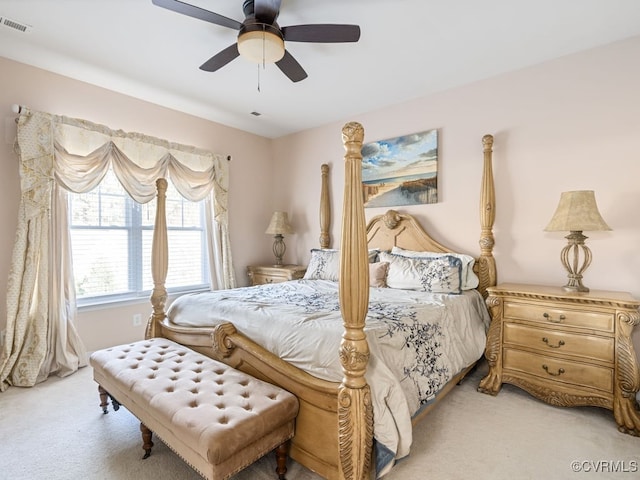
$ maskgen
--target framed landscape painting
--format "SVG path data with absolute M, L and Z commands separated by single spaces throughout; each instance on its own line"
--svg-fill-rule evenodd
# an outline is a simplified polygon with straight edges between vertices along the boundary
M 385 207 L 437 203 L 438 143 L 438 133 L 436 129 L 374 142 L 363 145 L 362 152 L 362 175 L 364 207 Z

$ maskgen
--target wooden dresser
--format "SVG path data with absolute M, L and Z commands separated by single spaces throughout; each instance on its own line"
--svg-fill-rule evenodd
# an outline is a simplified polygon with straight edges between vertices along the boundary
M 292 280 L 299 279 L 303 277 L 306 271 L 306 267 L 299 265 L 290 265 L 275 266 L 271 265 L 253 266 L 248 266 L 247 271 L 250 283 L 251 286 L 272 283 L 277 283 Z
M 640 302 L 625 292 L 595 291 L 584 293 L 566 292 L 559 287 L 516 284 L 503 284 L 488 288 L 487 304 L 492 318 L 485 353 L 489 366 L 489 373 L 480 381 L 479 392 L 497 395 L 503 382 L 515 385 L 544 401 L 559 406 L 571 406 L 586 405 L 602 407 L 612 410 L 620 431 L 638 436 L 640 432 L 640 412 L 636 408 L 636 393 L 640 388 L 640 375 L 636 356 L 630 336 L 634 327 L 640 323 Z

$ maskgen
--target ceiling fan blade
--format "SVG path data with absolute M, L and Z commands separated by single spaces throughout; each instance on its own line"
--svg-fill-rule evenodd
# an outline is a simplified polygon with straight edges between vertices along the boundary
M 283 27 L 281 29 L 285 41 L 305 42 L 328 43 L 357 42 L 360 37 L 360 27 L 356 25 L 324 24 L 311 24 L 307 25 L 298 25 Z
M 212 57 L 199 67 L 202 71 L 213 72 L 217 70 L 226 65 L 240 55 L 237 47 L 237 43 L 235 43 L 224 49 Z
M 167 9 L 176 12 L 212 23 L 218 25 L 238 30 L 241 28 L 242 24 L 237 21 L 184 2 L 177 0 L 152 0 L 153 4 Z
M 280 10 L 281 0 L 254 0 L 254 11 L 256 20 L 263 23 L 270 25 L 274 23 L 278 16 Z
M 304 79 L 308 76 L 307 74 L 301 66 L 289 52 L 285 50 L 284 57 L 276 63 L 279 69 L 293 82 L 298 82 Z

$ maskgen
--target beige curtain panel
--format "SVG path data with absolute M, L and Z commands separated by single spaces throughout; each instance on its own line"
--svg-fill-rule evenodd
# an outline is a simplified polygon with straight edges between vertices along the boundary
M 19 210 L 19 221 L 8 283 L 6 343 L 0 359 L 0 392 L 10 385 L 31 386 L 53 374 L 68 375 L 87 363 L 87 354 L 74 325 L 77 314 L 68 224 L 67 191 L 82 193 L 95 188 L 111 168 L 130 196 L 139 203 L 146 203 L 156 197 L 155 182 L 158 178 L 167 178 L 185 198 L 191 201 L 206 200 L 207 220 L 206 224 L 211 267 L 212 289 L 235 287 L 228 231 L 228 162 L 223 156 L 189 146 L 185 146 L 137 133 L 129 133 L 81 120 L 23 109 L 19 118 L 17 143 L 22 195 Z

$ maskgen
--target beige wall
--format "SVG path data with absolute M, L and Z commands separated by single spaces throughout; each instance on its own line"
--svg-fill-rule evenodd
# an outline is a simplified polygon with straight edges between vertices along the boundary
M 398 105 L 346 119 L 342 122 L 274 140 L 274 157 L 276 165 L 276 205 L 291 205 L 292 217 L 311 228 L 287 242 L 299 262 L 305 262 L 310 247 L 316 246 L 319 230 L 317 215 L 319 188 L 310 183 L 323 162 L 331 163 L 334 245 L 339 246 L 343 178 L 341 128 L 346 121 L 360 121 L 365 129 L 365 142 L 436 128 L 439 132 L 439 204 L 400 208 L 419 218 L 438 241 L 466 252 L 478 254 L 479 216 L 478 206 L 482 157 L 481 137 L 488 132 L 495 136 L 494 158 L 497 204 L 495 253 L 500 281 L 563 285 L 567 277 L 558 257 L 566 241 L 563 233 L 547 233 L 543 230 L 553 214 L 562 191 L 593 188 L 601 212 L 613 232 L 586 232 L 594 260 L 585 274 L 584 284 L 591 288 L 628 291 L 640 299 L 640 82 L 640 37 L 621 42 Z M 634 334 L 636 349 L 640 353 L 640 328 Z M 366 209 L 367 219 L 385 209 Z
M 0 196 L 4 199 L 0 206 L 0 289 L 5 287 L 18 203 L 17 166 L 10 144 L 15 128 L 10 110 L 11 103 L 24 103 L 35 109 L 84 118 L 126 130 L 134 130 L 232 155 L 230 212 L 234 262 L 240 285 L 246 284 L 245 265 L 271 260 L 270 241 L 263 233 L 273 208 L 289 211 L 296 233 L 287 237 L 286 262 L 307 263 L 309 249 L 318 245 L 318 213 L 320 164 L 329 162 L 334 247 L 339 245 L 343 179 L 341 127 L 351 119 L 363 123 L 368 141 L 436 128 L 440 131 L 439 204 L 401 208 L 417 217 L 436 239 L 458 250 L 478 253 L 479 216 L 478 205 L 482 157 L 481 137 L 488 132 L 495 136 L 494 162 L 498 208 L 495 229 L 499 280 L 560 285 L 567 279 L 558 255 L 565 242 L 563 234 L 542 232 L 556 207 L 561 191 L 577 189 L 595 189 L 600 211 L 614 231 L 587 233 L 594 259 L 585 276 L 585 284 L 594 289 L 625 290 L 640 298 L 640 213 L 640 152 L 640 92 L 639 37 L 434 95 L 271 141 L 0 58 L 0 111 L 5 111 L 5 141 L 0 152 Z M 149 314 L 146 302 L 115 309 L 82 312 L 79 321 L 81 334 L 89 350 L 142 337 L 142 330 L 131 327 L 133 313 Z M 383 212 L 379 209 L 367 209 L 367 218 Z M 640 352 L 640 332 L 635 332 L 636 349 Z M 4 310 L 2 306 L 0 328 L 4 327 Z

